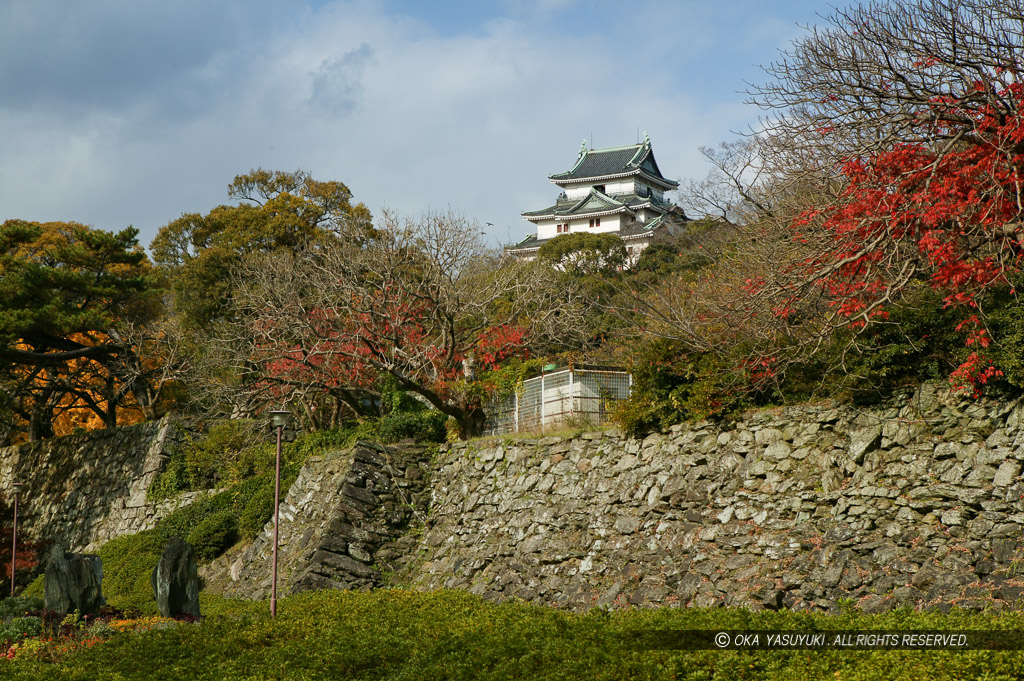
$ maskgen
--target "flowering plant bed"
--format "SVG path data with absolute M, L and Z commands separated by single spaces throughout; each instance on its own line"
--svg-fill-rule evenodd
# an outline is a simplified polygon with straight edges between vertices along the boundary
M 45 610 L 42 599 L 30 596 L 10 598 L 0 601 L 0 659 L 30 658 L 46 662 L 54 662 L 73 652 L 92 647 L 122 633 L 143 631 L 175 625 L 179 620 L 153 616 L 141 616 L 136 612 L 128 612 L 113 608 L 104 608 L 98 616 L 81 616 L 77 611 L 62 617 L 56 612 Z M 194 621 L 194 617 L 183 620 Z

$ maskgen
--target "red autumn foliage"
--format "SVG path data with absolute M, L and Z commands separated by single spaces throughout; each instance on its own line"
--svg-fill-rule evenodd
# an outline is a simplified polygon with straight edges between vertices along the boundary
M 970 312 L 956 330 L 966 334 L 965 343 L 973 352 L 950 376 L 954 384 L 978 395 L 979 388 L 1002 374 L 984 354 L 991 341 L 978 310 L 981 297 L 994 287 L 1007 284 L 1007 274 L 1020 271 L 1024 245 L 1024 230 L 1021 225 L 1024 170 L 1024 116 L 989 107 L 967 112 L 955 102 L 938 99 L 920 117 L 922 130 L 938 142 L 899 145 L 874 157 L 849 159 L 841 169 L 848 185 L 836 205 L 805 212 L 792 225 L 801 235 L 819 225 L 825 247 L 798 265 L 800 277 L 815 284 L 835 314 L 835 324 L 858 328 L 883 315 L 910 282 L 923 281 L 943 294 L 946 307 L 961 307 Z M 1015 83 L 999 95 L 1016 103 L 1021 102 L 1024 88 Z M 775 314 L 790 314 L 788 307 L 782 307 Z
M 526 342 L 528 336 L 525 328 L 511 324 L 502 324 L 488 328 L 480 334 L 476 346 L 478 362 L 486 369 L 496 369 L 501 362 L 514 357 L 526 358 L 529 354 Z
M 19 531 L 19 540 L 17 549 L 16 578 L 20 588 L 29 582 L 39 570 L 39 552 L 36 543 L 25 539 Z M 8 595 L 10 591 L 12 532 L 11 518 L 3 517 L 3 525 L 0 529 L 0 599 Z

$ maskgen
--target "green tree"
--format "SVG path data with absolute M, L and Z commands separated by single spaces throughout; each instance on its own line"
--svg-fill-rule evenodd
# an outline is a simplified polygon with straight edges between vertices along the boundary
M 608 274 L 622 270 L 627 263 L 627 253 L 622 239 L 613 233 L 599 233 L 575 232 L 556 237 L 542 245 L 538 252 L 538 258 L 551 263 L 561 270 L 577 276 L 601 274 Z
M 247 254 L 283 250 L 296 251 L 316 241 L 330 238 L 365 239 L 373 232 L 370 211 L 362 203 L 352 204 L 350 191 L 342 182 L 314 180 L 304 171 L 286 172 L 257 169 L 235 178 L 228 190 L 229 197 L 240 202 L 235 206 L 218 206 L 205 215 L 185 214 L 161 228 L 151 245 L 154 261 L 169 275 L 175 310 L 186 328 L 195 331 L 221 317 L 230 307 L 233 289 L 232 272 Z
M 0 226 L 0 389 L 4 394 L 8 427 L 25 430 L 30 440 L 53 435 L 53 421 L 63 410 L 84 408 L 97 414 L 105 425 L 116 425 L 116 409 L 132 396 L 143 411 L 151 411 L 156 400 L 131 344 L 123 338 L 124 325 L 152 315 L 156 308 L 154 282 L 146 255 L 137 244 L 137 230 L 129 228 L 114 234 L 75 223 L 37 223 L 11 219 Z
M 634 279 L 643 280 L 662 278 L 678 273 L 694 273 L 719 261 L 723 253 L 728 247 L 728 242 L 735 239 L 736 229 L 728 223 L 712 218 L 689 221 L 680 226 L 674 238 L 654 243 L 643 250 L 629 271 Z

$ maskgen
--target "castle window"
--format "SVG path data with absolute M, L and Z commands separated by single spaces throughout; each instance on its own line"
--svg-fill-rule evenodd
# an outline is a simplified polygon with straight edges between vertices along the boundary
M 591 228 L 600 226 L 600 218 L 591 218 L 590 221 L 589 225 Z

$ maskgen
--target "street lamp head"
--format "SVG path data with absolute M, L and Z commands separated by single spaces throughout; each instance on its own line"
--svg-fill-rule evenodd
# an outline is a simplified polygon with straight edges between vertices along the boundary
M 16 481 L 11 483 L 12 486 L 16 494 L 17 493 L 23 491 L 25 484 L 24 482 Z
M 292 414 L 288 411 L 282 410 L 275 410 L 270 412 L 271 418 L 271 423 L 274 428 L 287 428 Z

